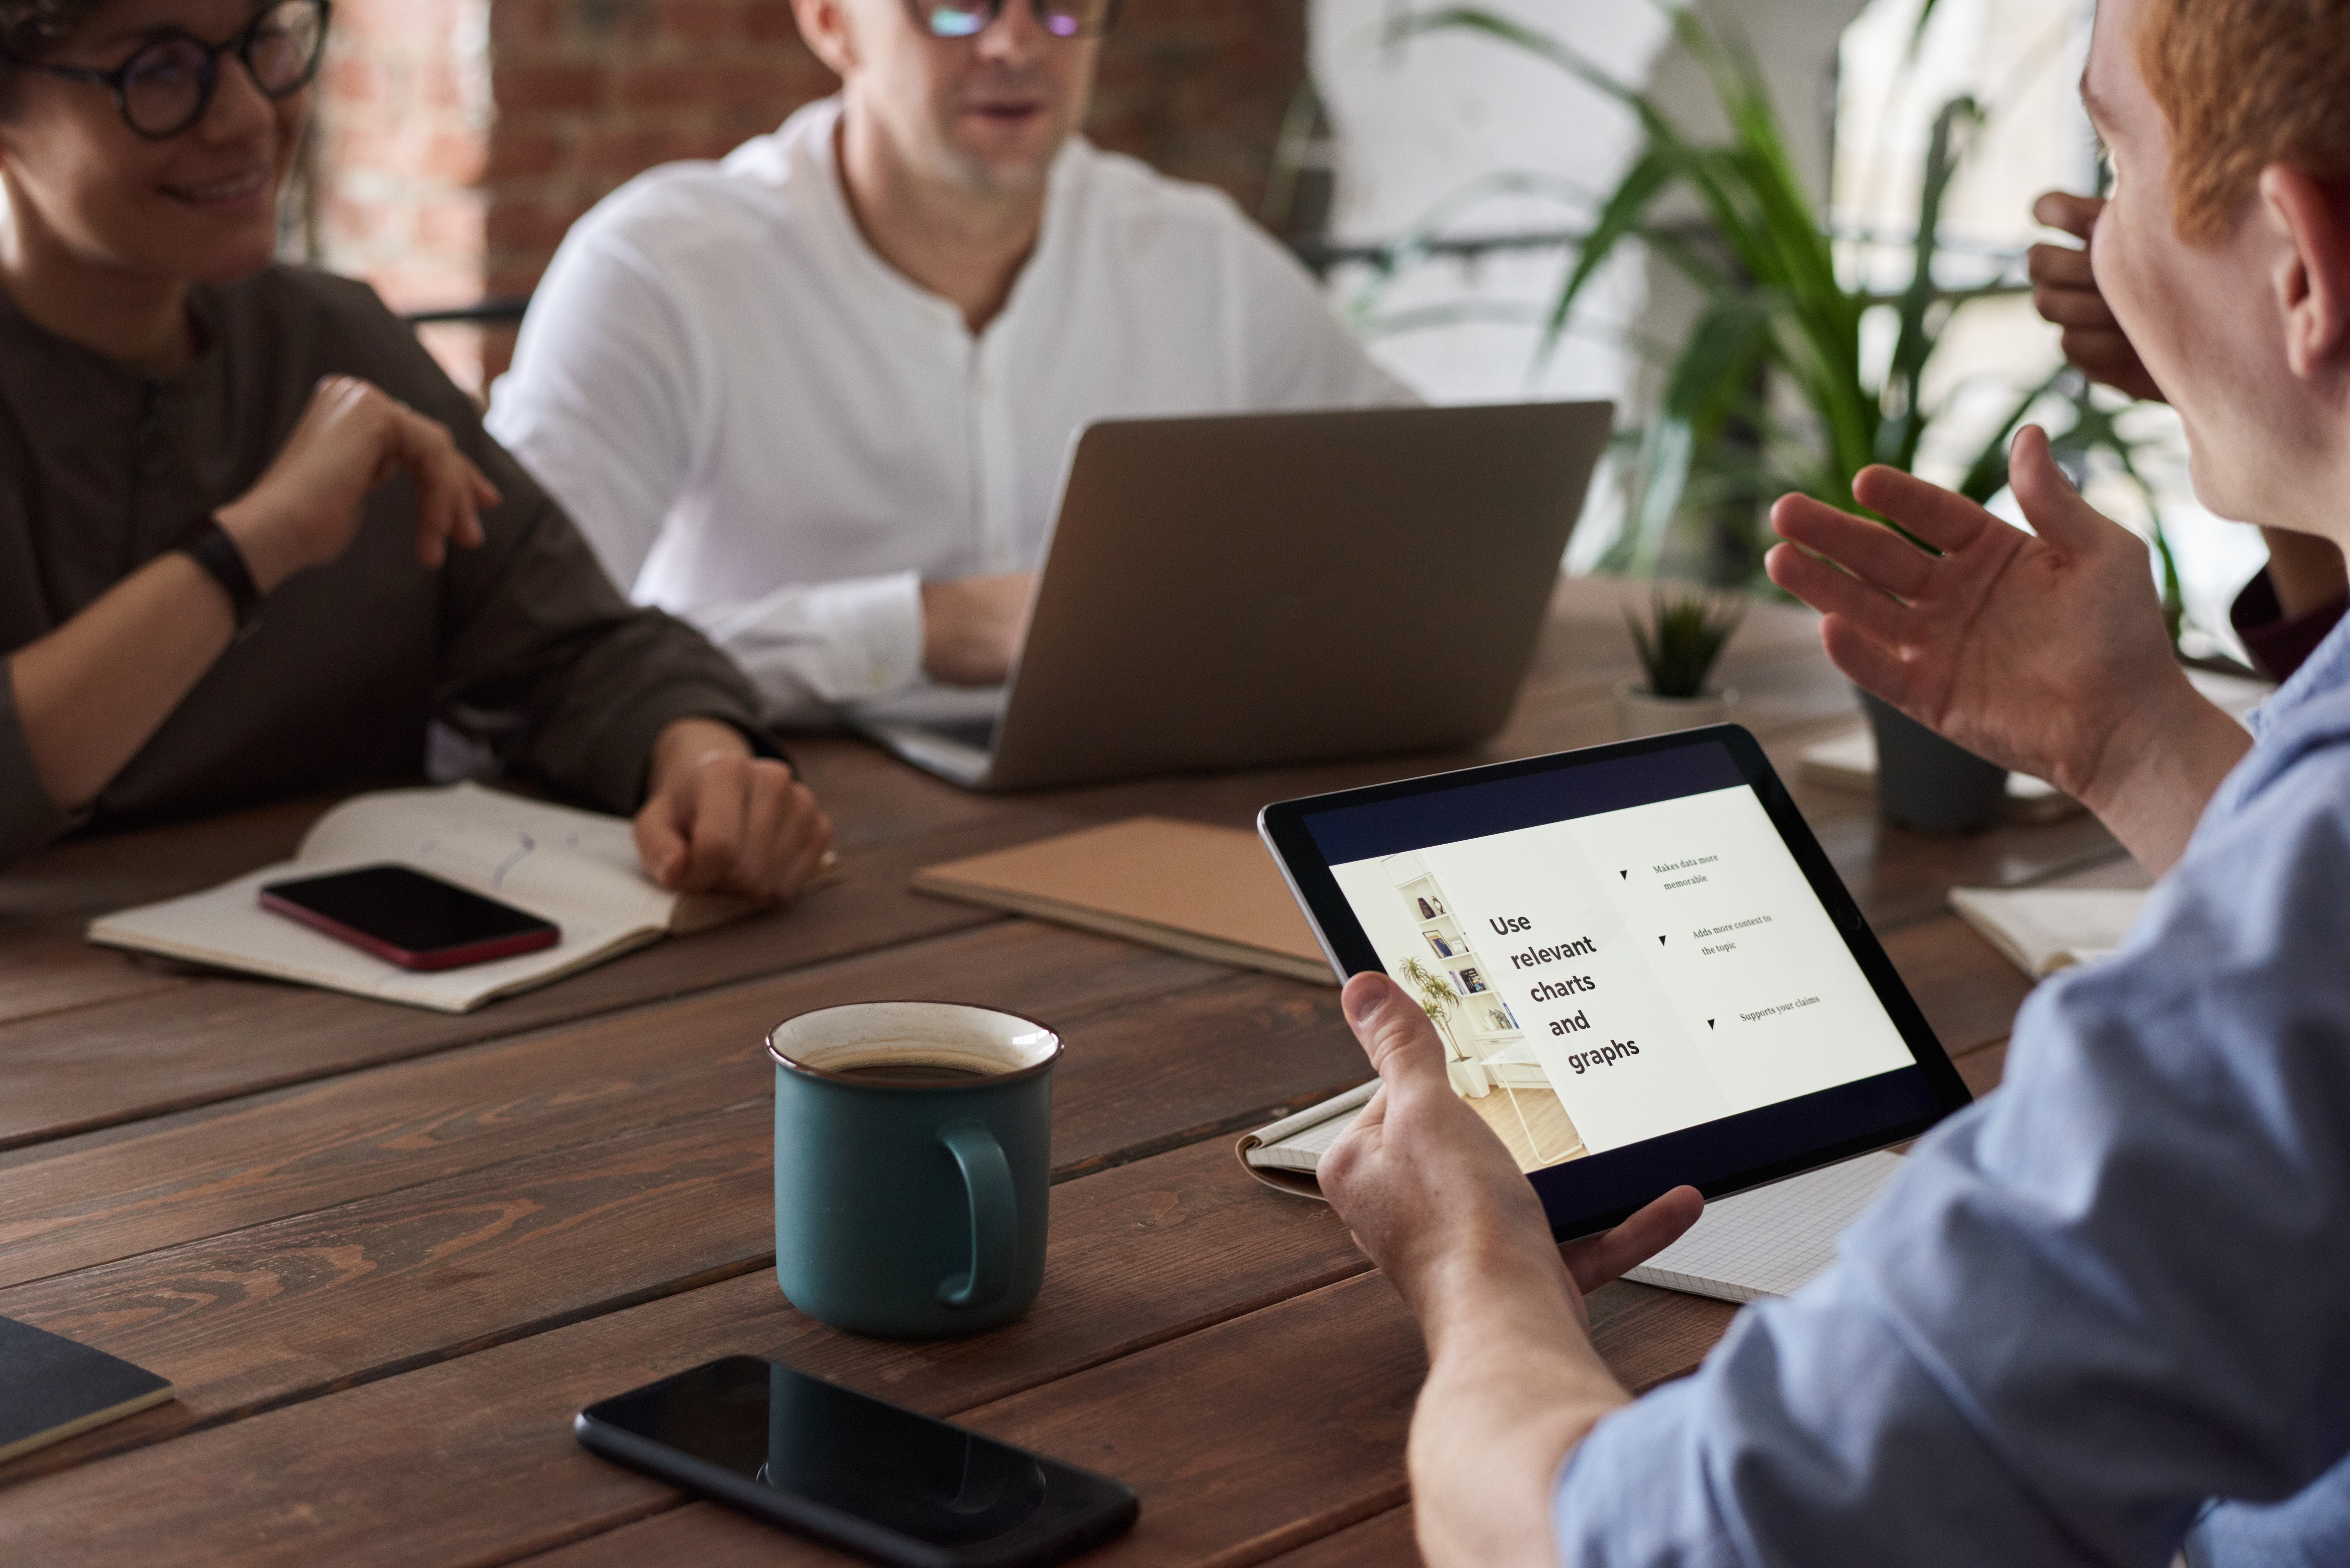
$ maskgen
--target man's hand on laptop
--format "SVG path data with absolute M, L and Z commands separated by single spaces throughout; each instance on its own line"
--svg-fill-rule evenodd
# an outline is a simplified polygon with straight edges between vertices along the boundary
M 1347 1017 L 1383 1082 L 1357 1120 L 1319 1161 L 1318 1177 L 1336 1210 L 1413 1310 L 1429 1342 L 1430 1368 L 1408 1447 L 1422 1550 L 1436 1566 L 1551 1562 L 1547 1493 L 1560 1461 L 1602 1417 L 1629 1400 L 1590 1345 L 1584 1296 L 1669 1244 L 1697 1220 L 1703 1204 L 1694 1189 L 1677 1188 L 1610 1232 L 1557 1248 L 1540 1201 L 1502 1142 L 1450 1085 L 1442 1042 L 1417 1003 L 1383 974 L 1356 975 L 1342 996 Z
M 1782 498 L 1772 514 L 1783 543 L 1765 558 L 1773 580 L 1825 614 L 1821 638 L 1835 665 L 1862 686 L 1975 753 L 2048 780 L 2092 808 L 2157 875 L 2176 861 L 2216 786 L 2251 743 L 2243 730 L 2195 691 L 2173 655 L 2143 540 L 2089 507 L 2056 466 L 2043 431 L 2026 426 L 2012 451 L 2011 483 L 2036 537 L 1951 493 L 1883 466 L 1864 470 L 1853 486 L 1858 504 L 1894 520 L 1941 555 L 1917 548 L 1888 528 L 1800 495 Z
M 718 721 L 689 717 L 667 726 L 655 743 L 647 800 L 635 819 L 635 837 L 645 870 L 660 887 L 673 891 L 722 894 L 765 902 L 779 901 L 797 893 L 822 866 L 832 841 L 832 826 L 808 789 L 785 763 L 755 756 L 740 732 Z
M 920 588 L 924 628 L 923 672 L 943 684 L 972 687 L 995 685 L 1004 681 L 1024 638 L 1035 581 L 1034 574 L 1023 573 L 923 583 Z

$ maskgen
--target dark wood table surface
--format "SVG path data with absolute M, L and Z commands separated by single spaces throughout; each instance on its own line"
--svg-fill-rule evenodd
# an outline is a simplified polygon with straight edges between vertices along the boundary
M 65 845 L 0 877 L 0 1312 L 132 1359 L 175 1382 L 179 1400 L 0 1468 L 0 1563 L 21 1563 L 762 1564 L 836 1555 L 592 1458 L 574 1444 L 567 1420 L 581 1405 L 722 1354 L 757 1353 L 1127 1480 L 1143 1497 L 1140 1524 L 1099 1563 L 1402 1563 L 1414 1555 L 1402 1443 L 1423 1364 L 1414 1325 L 1326 1207 L 1262 1189 L 1235 1163 L 1233 1137 L 1366 1076 L 1332 991 L 918 896 L 907 885 L 918 867 L 1146 811 L 1244 826 L 1265 801 L 1416 772 L 1613 740 L 1609 686 L 1632 671 L 1620 611 L 1640 591 L 1588 580 L 1565 584 L 1510 728 L 1481 752 L 993 799 L 964 794 L 843 740 L 804 743 L 801 760 L 836 817 L 847 876 L 792 909 L 651 949 L 463 1018 L 145 963 L 81 941 L 92 914 L 203 887 L 288 853 L 325 802 Z M 795 1313 L 773 1279 L 768 1027 L 798 1010 L 900 995 L 1012 1007 L 1059 1028 L 1051 1256 L 1042 1299 L 1019 1324 L 957 1343 L 889 1344 L 835 1333 Z M 1938 840 L 1880 827 L 1867 798 L 1794 784 L 1798 801 L 1972 1087 L 1993 1087 L 2025 980 L 1943 909 L 1949 885 L 2022 885 L 2123 859 L 2090 819 Z M 1801 611 L 1762 607 L 1750 617 L 1725 663 L 1750 726 L 1793 783 L 1802 745 L 1850 725 L 1854 705 Z M 1591 1300 L 1597 1343 L 1626 1383 L 1641 1389 L 1689 1371 L 1725 1328 L 1727 1305 L 1619 1282 Z

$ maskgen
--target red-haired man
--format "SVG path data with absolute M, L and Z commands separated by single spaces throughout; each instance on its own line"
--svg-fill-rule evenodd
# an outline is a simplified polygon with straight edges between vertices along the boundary
M 2043 985 L 2018 1018 L 2004 1088 L 1925 1138 L 1825 1275 L 1794 1298 L 1748 1308 L 1697 1375 L 1632 1402 L 1589 1346 L 1579 1293 L 1676 1234 L 1699 1207 L 1687 1189 L 1563 1259 L 1515 1163 L 1446 1084 L 1440 1045 L 1411 1000 L 1381 975 L 1355 977 L 1343 1001 L 1385 1086 L 1323 1164 L 1325 1189 L 1421 1320 L 1431 1360 L 1409 1447 L 1419 1541 L 1431 1563 L 2167 1563 L 2288 1565 L 2350 1563 L 2350 630 L 2335 629 L 2261 713 L 2257 743 L 2195 697 L 2169 655 L 2139 543 L 2080 502 L 2033 430 L 2017 442 L 2014 484 L 2036 536 L 1917 480 L 1873 469 L 1856 494 L 1945 553 L 1929 556 L 1881 528 L 1808 501 L 1782 503 L 1773 576 L 1825 611 L 1824 640 L 1846 672 L 1914 714 L 2003 761 L 2044 765 L 2166 877 L 2123 950 Z M 2338 548 L 2350 541 L 2350 0 L 2104 0 L 2083 88 L 2119 177 L 2093 236 L 2095 276 L 2120 327 L 2183 418 L 2205 504 Z

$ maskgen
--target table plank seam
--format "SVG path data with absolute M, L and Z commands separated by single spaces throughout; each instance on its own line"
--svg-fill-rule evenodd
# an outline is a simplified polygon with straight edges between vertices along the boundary
M 966 924 L 909 940 L 829 956 L 806 965 L 760 971 L 638 999 L 608 1010 L 583 1012 L 576 1016 L 535 1019 L 508 1030 L 452 1039 L 332 1070 L 259 1077 L 218 1094 L 204 1093 L 140 1106 L 136 1112 L 118 1116 L 95 1116 L 23 1134 L 0 1134 L 0 1156 L 196 1111 L 218 1108 L 295 1088 L 325 1084 L 469 1051 L 508 1044 L 590 1023 L 601 1025 L 685 1002 L 712 1000 L 786 978 L 820 980 L 828 970 L 870 960 L 879 953 L 917 957 L 923 949 L 1007 925 L 1024 918 L 972 909 L 975 919 Z M 1177 996 L 1231 978 L 1262 972 L 1201 961 L 1209 972 L 1164 989 L 1160 996 Z M 297 992 L 304 987 L 238 975 L 234 979 Z
M 678 1280 L 630 1291 L 500 1331 L 405 1356 L 359 1372 L 192 1417 L 164 1431 L 141 1431 L 134 1425 L 101 1429 L 76 1443 L 72 1469 L 87 1469 L 197 1435 L 324 1399 L 699 1291 L 771 1268 L 775 1255 L 770 1250 Z M 1319 1269 L 1281 1286 L 1104 1345 L 1099 1351 L 941 1409 L 942 1418 L 952 1418 L 1223 1325 L 1237 1323 L 1374 1272 L 1369 1261 L 1358 1253 L 1346 1263 Z M 525 1560 L 697 1500 L 691 1493 L 677 1492 L 664 1507 L 580 1532 L 561 1542 L 533 1546 L 520 1554 L 483 1560 L 498 1563 Z M 52 1473 L 37 1454 L 0 1469 L 0 1495 Z
M 4 1288 L 11 1290 L 117 1263 L 129 1257 L 155 1255 L 300 1219 L 329 1215 L 351 1202 L 384 1199 L 466 1177 L 477 1179 L 508 1165 L 527 1163 L 561 1151 L 577 1152 L 621 1138 L 637 1137 L 703 1123 L 764 1103 L 764 1092 L 636 1122 L 620 1130 L 587 1137 L 572 1143 L 555 1142 L 509 1159 L 494 1158 L 373 1189 L 365 1199 L 340 1200 L 270 1215 L 223 1230 L 182 1237 L 161 1249 L 84 1260 L 66 1269 L 9 1280 Z M 1054 1168 L 1052 1179 L 1055 1184 L 1274 1120 L 1337 1092 L 1343 1085 L 1317 1088 L 1285 1100 Z M 1152 1003 L 1220 987 L 1280 983 L 1279 978 L 1204 965 L 1201 974 L 1159 992 Z M 414 1065 L 421 1057 L 368 1066 L 310 1080 L 300 1088 L 317 1089 Z M 1064 1026 L 1076 1026 L 1131 1010 L 1131 1002 L 1110 999 L 1065 1015 Z M 529 1040 L 526 1033 L 463 1050 L 510 1049 Z M 236 1102 L 222 1103 L 231 1114 Z M 744 987 L 766 982 L 745 981 Z

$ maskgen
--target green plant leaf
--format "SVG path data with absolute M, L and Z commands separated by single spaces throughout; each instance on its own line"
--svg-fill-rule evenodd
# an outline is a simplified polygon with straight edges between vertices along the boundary
M 1682 161 L 1677 150 L 1653 146 L 1638 160 L 1602 206 L 1592 229 L 1580 247 L 1576 262 L 1551 306 L 1536 363 L 1545 362 L 1565 327 L 1569 316 L 1586 286 L 1626 239 L 1644 235 L 1648 208 L 1683 175 Z
M 1912 469 L 1929 421 L 1921 393 L 1924 374 L 1951 313 L 1942 306 L 1934 276 L 1941 214 L 1949 192 L 1985 115 L 1970 95 L 1950 99 L 1936 116 L 1921 186 L 1911 280 L 1898 305 L 1898 333 L 1887 379 L 1879 400 L 1882 416 L 1873 445 L 1873 460 L 1907 471 Z
M 1892 367 L 1881 383 L 1863 376 L 1861 323 L 1879 300 L 1864 278 L 1848 287 L 1837 274 L 1836 252 L 1797 163 L 1754 47 L 1732 15 L 1680 0 L 1651 0 L 1669 17 L 1675 39 L 1706 75 L 1728 126 L 1726 137 L 1695 140 L 1649 96 L 1539 29 L 1478 5 L 1443 6 L 1395 18 L 1390 39 L 1455 31 L 1481 36 L 1546 61 L 1633 112 L 1646 135 L 1643 147 L 1613 191 L 1599 202 L 1591 231 L 1549 305 L 1536 371 L 1567 329 L 1591 280 L 1627 241 L 1637 240 L 1698 287 L 1708 303 L 1669 369 L 1662 408 L 1641 432 L 1630 472 L 1638 495 L 1626 530 L 1602 558 L 1604 567 L 1655 573 L 1667 558 L 1667 544 L 1698 505 L 1711 509 L 1704 525 L 1718 529 L 1721 508 L 1761 497 L 1769 483 L 1787 484 L 1848 509 L 1853 478 L 1872 461 L 1913 468 L 1933 414 L 1921 397 L 1928 368 L 1967 291 L 1942 291 L 1935 280 L 1940 214 L 1985 114 L 1970 99 L 1953 99 L 1938 115 L 1921 189 L 1918 236 L 1908 285 L 1889 299 L 1898 317 Z M 1659 204 L 1677 192 L 1692 197 L 1704 215 L 1704 238 L 1655 218 Z M 1800 422 L 1779 418 L 1770 391 L 1791 389 L 1806 413 Z M 1969 481 L 2004 480 L 2004 454 L 1984 453 Z M 1751 560 L 1767 544 L 1756 507 Z M 1934 9 L 1926 0 L 1911 48 Z

